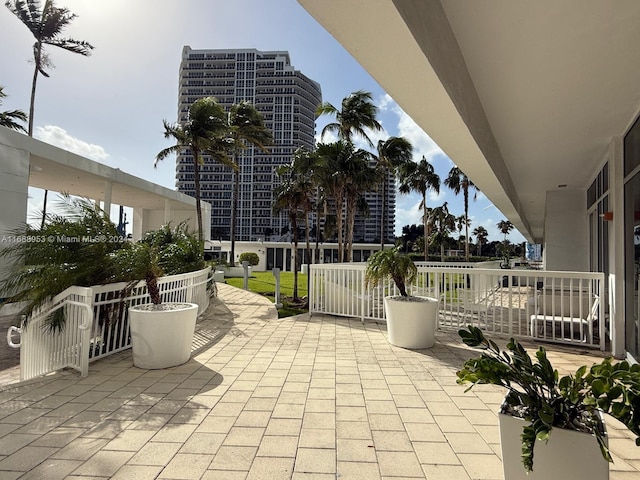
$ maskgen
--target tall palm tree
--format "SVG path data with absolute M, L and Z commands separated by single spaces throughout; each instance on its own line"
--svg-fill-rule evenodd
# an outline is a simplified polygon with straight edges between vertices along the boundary
M 315 152 L 310 152 L 302 148 L 298 148 L 294 153 L 291 168 L 298 175 L 300 175 L 309 182 L 310 187 L 307 193 L 310 199 L 312 205 L 315 209 L 316 216 L 315 233 L 315 263 L 319 262 L 319 243 L 320 221 L 327 206 L 326 197 L 323 190 L 322 179 L 324 164 L 324 160 Z M 310 230 L 311 223 L 307 215 L 306 242 L 308 262 L 311 258 L 311 255 L 309 242 L 311 229 Z
M 235 263 L 235 245 L 239 197 L 239 189 L 241 173 L 241 165 L 239 155 L 245 149 L 252 146 L 257 148 L 264 152 L 267 152 L 267 146 L 273 144 L 273 136 L 270 130 L 265 126 L 262 114 L 248 101 L 242 101 L 231 106 L 228 119 L 232 148 L 233 158 L 235 165 L 235 171 L 234 188 L 230 235 L 231 239 L 230 263 Z
M 355 149 L 352 143 L 344 140 L 339 140 L 333 143 L 318 145 L 317 154 L 323 163 L 319 174 L 321 178 L 322 187 L 327 196 L 331 198 L 335 210 L 339 261 L 351 261 L 355 215 L 359 207 L 362 211 L 362 201 L 363 193 L 372 190 L 379 182 L 379 173 L 371 166 L 372 160 L 371 153 L 361 149 Z
M 472 233 L 476 238 L 477 244 L 478 242 L 477 249 L 477 255 L 481 257 L 481 253 L 482 245 L 487 242 L 488 236 L 488 232 L 485 227 L 479 226 L 474 229 Z
M 433 165 L 428 162 L 424 156 L 419 162 L 409 162 L 404 167 L 399 170 L 400 183 L 399 190 L 402 194 L 407 194 L 415 191 L 421 194 L 422 198 L 420 206 L 423 210 L 424 240 L 425 261 L 428 261 L 429 243 L 429 211 L 427 207 L 427 191 L 432 190 L 439 194 L 440 184 L 440 177 L 435 172 Z
M 393 174 L 394 182 L 394 188 L 397 173 L 402 166 L 411 161 L 411 157 L 413 152 L 413 147 L 409 141 L 402 137 L 395 137 L 391 136 L 386 140 L 379 140 L 377 146 L 377 155 L 375 155 L 378 167 L 382 172 L 382 178 L 380 188 L 382 191 L 382 211 L 380 229 L 380 234 L 381 250 L 384 249 L 385 241 L 385 233 L 387 220 L 386 216 L 387 190 L 387 184 L 389 173 Z
M 279 174 L 288 175 L 278 187 L 274 191 L 274 199 L 273 210 L 276 214 L 286 210 L 291 225 L 294 247 L 294 277 L 293 294 L 294 300 L 298 300 L 298 272 L 300 269 L 298 251 L 298 219 L 302 216 L 306 216 L 313 206 L 307 192 L 311 189 L 311 184 L 305 179 L 296 175 L 291 175 L 291 170 L 286 168 L 279 170 Z
M 322 161 L 322 166 L 318 172 L 323 191 L 328 199 L 332 200 L 335 210 L 335 222 L 338 248 L 338 260 L 342 262 L 344 249 L 343 209 L 345 194 L 345 184 L 343 176 L 337 173 L 339 165 L 347 161 L 346 159 L 350 154 L 353 149 L 352 144 L 340 140 L 336 142 L 324 144 L 325 143 L 318 144 L 316 153 Z
M 354 232 L 356 212 L 359 211 L 368 217 L 370 211 L 364 193 L 372 191 L 379 185 L 381 176 L 380 171 L 371 166 L 372 162 L 372 157 L 370 152 L 360 149 L 354 151 L 348 162 L 344 167 L 343 173 L 347 181 L 345 194 L 346 210 L 345 256 L 343 261 L 347 262 L 351 262 L 353 258 L 353 252 Z
M 26 133 L 27 131 L 24 126 L 17 122 L 27 122 L 27 115 L 21 110 L 11 110 L 9 111 L 0 112 L 0 126 L 19 131 Z M 0 85 L 0 105 L 2 105 L 2 99 L 8 97 L 3 91 L 4 87 Z
M 505 262 L 505 266 L 508 266 L 509 256 L 508 246 L 508 242 L 507 238 L 511 230 L 512 230 L 516 227 L 508 220 L 502 220 L 497 223 L 497 227 L 504 236 L 503 245 L 503 255 Z
M 157 154 L 154 167 L 162 160 L 172 154 L 179 154 L 189 149 L 193 156 L 193 166 L 198 233 L 199 242 L 203 242 L 203 226 L 200 199 L 200 165 L 204 163 L 202 155 L 209 155 L 224 165 L 235 169 L 235 163 L 227 156 L 226 151 L 229 144 L 225 140 L 225 136 L 228 132 L 227 115 L 222 106 L 212 97 L 205 97 L 197 100 L 190 106 L 187 120 L 182 124 L 171 124 L 163 120 L 165 138 L 173 138 L 177 144 L 162 150 Z
M 34 64 L 34 71 L 32 79 L 30 104 L 28 118 L 28 135 L 33 137 L 34 109 L 37 79 L 39 74 L 49 78 L 46 68 L 53 66 L 48 56 L 44 51 L 44 46 L 49 45 L 61 48 L 65 50 L 85 56 L 89 56 L 94 47 L 87 42 L 61 36 L 62 30 L 70 24 L 76 16 L 65 7 L 56 7 L 53 0 L 46 0 L 42 9 L 39 0 L 7 0 L 5 5 L 29 30 L 35 38 L 35 42 L 33 46 Z M 41 226 L 45 223 L 48 191 L 45 190 Z
M 442 206 L 436 207 L 432 210 L 431 221 L 434 228 L 434 232 L 432 235 L 435 242 L 440 244 L 441 256 L 441 261 L 444 262 L 444 250 L 445 244 L 449 238 L 449 234 L 455 230 L 455 216 L 449 212 L 447 202 L 444 202 Z
M 469 189 L 474 189 L 474 201 L 476 198 L 477 188 L 464 172 L 462 172 L 457 166 L 453 166 L 449 172 L 448 176 L 444 181 L 445 185 L 452 190 L 457 196 L 462 190 L 464 199 L 464 216 L 466 220 L 465 236 L 466 240 L 465 252 L 465 256 L 467 263 L 469 260 L 469 218 L 468 214 L 469 208 Z
M 366 132 L 365 128 L 376 131 L 382 131 L 382 126 L 376 119 L 378 108 L 374 105 L 371 93 L 360 90 L 350 94 L 342 100 L 341 109 L 337 108 L 329 102 L 325 102 L 318 106 L 316 110 L 316 116 L 329 115 L 335 117 L 335 122 L 328 123 L 323 129 L 321 135 L 321 140 L 327 132 L 333 132 L 337 134 L 338 138 L 347 142 L 352 142 L 354 134 L 360 137 L 367 142 L 369 146 L 373 147 L 373 144 Z
M 87 42 L 68 38 L 61 37 L 62 30 L 70 24 L 76 16 L 65 7 L 56 7 L 53 0 L 46 0 L 42 9 L 39 0 L 8 0 L 5 4 L 10 11 L 18 17 L 34 36 L 35 42 L 33 46 L 34 62 L 34 72 L 32 81 L 30 107 L 28 118 L 28 135 L 32 137 L 33 131 L 34 108 L 37 78 L 39 73 L 48 78 L 49 76 L 45 69 L 51 66 L 51 62 L 48 56 L 44 51 L 44 45 L 56 46 L 65 50 L 85 56 L 89 56 L 94 47 Z

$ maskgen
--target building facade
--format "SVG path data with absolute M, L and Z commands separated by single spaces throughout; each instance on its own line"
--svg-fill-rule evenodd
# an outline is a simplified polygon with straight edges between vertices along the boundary
M 185 121 L 190 105 L 201 97 L 214 96 L 227 110 L 234 104 L 244 100 L 251 102 L 264 117 L 266 127 L 272 131 L 275 142 L 266 153 L 252 147 L 245 150 L 239 157 L 241 172 L 236 239 L 240 241 L 252 241 L 281 235 L 289 226 L 286 214 L 274 215 L 272 211 L 272 191 L 281 182 L 276 172 L 279 166 L 289 164 L 294 150 L 301 147 L 310 151 L 314 149 L 315 121 L 315 110 L 322 100 L 320 85 L 293 68 L 287 51 L 263 52 L 253 49 L 213 50 L 195 50 L 186 45 L 183 49 L 179 78 L 179 121 Z M 201 198 L 211 204 L 211 238 L 227 240 L 230 236 L 233 183 L 233 171 L 206 157 L 201 171 Z M 176 188 L 189 195 L 195 195 L 192 158 L 187 152 L 178 156 L 176 168 Z

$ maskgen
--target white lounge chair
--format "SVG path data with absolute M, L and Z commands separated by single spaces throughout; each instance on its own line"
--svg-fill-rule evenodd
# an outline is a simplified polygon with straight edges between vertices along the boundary
M 538 313 L 531 315 L 530 320 L 530 329 L 532 337 L 551 340 L 558 338 L 564 339 L 569 338 L 574 339 L 577 333 L 583 343 L 591 343 L 593 339 L 593 323 L 598 318 L 599 304 L 599 296 L 583 291 L 581 292 L 542 292 L 536 299 L 536 309 Z

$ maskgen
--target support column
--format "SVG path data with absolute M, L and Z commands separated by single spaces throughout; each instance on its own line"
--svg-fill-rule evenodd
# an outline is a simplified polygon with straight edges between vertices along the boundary
M 104 189 L 104 204 L 103 209 L 106 214 L 108 218 L 111 218 L 111 209 L 112 193 L 112 189 L 113 183 L 106 181 L 104 183 L 105 188 Z
M 625 266 L 624 196 L 623 137 L 614 137 L 609 145 L 610 184 L 609 191 L 609 207 L 613 214 L 613 220 L 609 223 L 609 254 L 611 270 L 610 279 L 605 279 L 609 284 L 610 310 L 609 315 L 610 327 L 612 331 L 611 346 L 613 357 L 622 358 L 625 354 L 625 331 L 626 327 L 625 320 Z M 628 320 L 633 322 L 633 317 Z
M 171 212 L 170 203 L 168 199 L 164 199 L 164 224 L 168 224 L 171 219 Z

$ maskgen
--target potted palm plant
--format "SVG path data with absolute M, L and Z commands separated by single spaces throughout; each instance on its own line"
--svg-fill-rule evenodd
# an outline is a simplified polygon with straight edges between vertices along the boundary
M 136 291 L 141 278 L 145 281 L 150 302 L 130 305 L 128 310 L 129 315 L 133 361 L 136 367 L 148 369 L 162 369 L 182 364 L 189 361 L 198 312 L 198 305 L 185 299 L 175 299 L 171 302 L 163 302 L 157 279 L 165 273 L 175 273 L 179 270 L 196 270 L 205 266 L 201 253 L 200 243 L 196 237 L 188 232 L 184 224 L 180 224 L 174 229 L 168 225 L 157 231 L 148 233 L 143 239 L 130 247 L 118 252 L 114 257 L 115 269 L 129 282 L 122 297 L 139 298 Z
M 512 338 L 507 345 L 507 351 L 502 351 L 495 342 L 486 339 L 478 327 L 469 326 L 467 330 L 460 330 L 459 334 L 466 345 L 483 350 L 479 357 L 467 360 L 457 375 L 459 384 L 471 384 L 469 389 L 478 384 L 494 384 L 505 388 L 507 393 L 499 414 L 504 475 L 505 479 L 608 479 L 610 457 L 606 432 L 602 414 L 609 414 L 624 424 L 637 436 L 636 444 L 640 446 L 640 365 L 631 365 L 625 361 L 614 363 L 608 358 L 590 367 L 582 366 L 573 374 L 561 378 L 548 360 L 545 349 L 540 346 L 534 362 L 520 343 Z
M 435 332 L 437 328 L 438 300 L 434 298 L 418 296 L 412 296 L 407 293 L 407 286 L 413 282 L 417 275 L 417 268 L 413 261 L 408 255 L 401 253 L 399 248 L 377 251 L 368 259 L 365 274 L 365 287 L 378 286 L 385 280 L 392 279 L 400 294 L 384 297 L 385 314 L 387 322 L 388 340 L 391 344 L 404 348 L 415 349 L 431 348 L 435 340 Z

